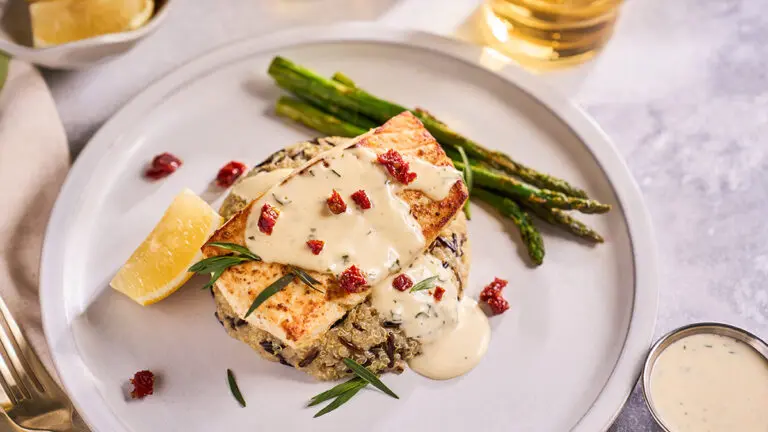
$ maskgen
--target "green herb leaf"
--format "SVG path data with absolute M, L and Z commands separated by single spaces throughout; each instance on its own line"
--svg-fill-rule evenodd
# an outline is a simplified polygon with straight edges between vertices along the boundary
M 261 261 L 261 258 L 245 247 L 237 244 L 231 243 L 213 242 L 208 244 L 208 246 L 212 246 L 227 250 L 237 252 L 243 256 L 248 257 L 255 261 Z
M 469 193 L 470 195 L 473 187 L 473 176 L 470 163 L 466 153 L 463 147 L 459 146 L 457 148 L 462 160 L 463 166 L 463 177 Z M 470 202 L 468 198 L 464 205 L 463 209 L 466 216 L 468 220 L 471 220 Z
M 367 381 L 363 380 L 362 378 L 356 377 L 337 385 L 330 389 L 313 397 L 309 402 L 308 407 L 314 406 L 325 401 L 335 398 L 351 390 L 358 388 L 362 388 L 368 385 Z
M 235 398 L 242 407 L 246 407 L 246 403 L 242 395 L 236 382 L 234 374 L 231 369 L 227 369 L 227 374 L 228 382 L 231 392 Z
M 209 289 L 213 287 L 216 281 L 220 278 L 224 271 L 225 270 L 218 270 L 212 273 L 211 272 L 211 276 L 209 280 L 201 289 L 202 290 Z
M 208 245 L 232 251 L 240 255 L 223 255 L 206 258 L 194 264 L 187 271 L 200 274 L 211 274 L 210 281 L 202 288 L 205 289 L 211 288 L 224 272 L 230 267 L 251 261 L 262 261 L 259 257 L 243 246 L 232 243 L 225 243 L 213 242 Z
M 317 284 L 321 283 L 303 270 L 295 267 L 291 267 L 292 271 L 295 275 L 302 282 L 312 289 L 321 293 L 325 292 L 319 289 L 313 284 Z
M 243 318 L 246 318 L 258 308 L 264 301 L 281 290 L 294 280 L 295 274 L 291 272 L 278 279 L 262 291 L 254 300 L 247 312 Z
M 421 281 L 415 284 L 410 290 L 411 293 L 432 288 L 435 284 L 436 279 L 437 280 L 438 276 L 432 276 Z
M 380 381 L 378 377 L 366 368 L 348 357 L 343 359 L 344 364 L 348 367 L 358 376 L 388 395 L 396 399 L 400 398 L 382 382 Z
M 217 256 L 208 258 L 202 260 L 190 267 L 188 271 L 195 273 L 212 273 L 220 269 L 224 269 L 245 262 L 252 261 L 252 259 L 242 256 Z
M 348 401 L 358 393 L 363 387 L 359 387 L 350 390 L 342 394 L 335 399 L 320 411 L 314 415 L 314 419 L 315 418 L 322 416 L 338 408 L 342 405 Z
M 457 148 L 462 160 L 463 166 L 464 164 L 463 171 L 463 177 L 469 191 L 471 192 L 473 185 L 473 177 L 470 164 L 469 159 L 463 147 L 459 146 Z

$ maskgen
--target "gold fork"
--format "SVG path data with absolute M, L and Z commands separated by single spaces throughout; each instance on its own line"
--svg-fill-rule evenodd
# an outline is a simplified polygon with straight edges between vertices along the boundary
M 6 417 L 9 423 L 15 424 L 17 428 L 11 430 L 20 432 L 30 429 L 35 431 L 56 432 L 68 432 L 85 429 L 73 427 L 72 415 L 74 411 L 72 403 L 46 370 L 24 336 L 18 324 L 12 316 L 4 300 L 0 296 L 0 384 L 5 395 L 0 394 L 1 417 Z M 0 426 L 3 426 L 4 419 L 0 419 Z

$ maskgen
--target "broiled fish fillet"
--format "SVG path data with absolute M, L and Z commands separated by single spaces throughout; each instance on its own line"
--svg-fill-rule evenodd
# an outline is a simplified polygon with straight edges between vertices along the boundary
M 288 347 L 299 349 L 310 346 L 351 309 L 365 300 L 369 291 L 350 294 L 339 288 L 334 275 L 310 272 L 319 282 L 324 293 L 311 290 L 299 281 L 295 281 L 270 298 L 247 318 L 248 323 L 273 335 Z M 382 126 L 358 138 L 356 143 L 380 154 L 392 148 L 405 155 L 414 156 L 438 166 L 453 166 L 451 162 L 439 145 L 415 116 L 406 112 L 395 117 Z M 216 287 L 238 316 L 243 316 L 257 295 L 274 281 L 289 272 L 288 266 L 279 263 L 249 262 L 229 269 L 217 280 Z M 420 191 L 407 189 L 402 190 L 399 195 L 410 207 L 411 214 L 421 227 L 426 247 L 432 243 L 444 227 L 454 219 L 469 195 L 463 182 L 457 181 L 452 187 L 447 197 L 439 201 L 432 200 Z M 250 203 L 233 217 L 213 235 L 209 242 L 226 242 L 245 245 L 246 224 L 254 203 Z M 225 250 L 205 245 L 202 250 L 205 257 L 209 257 L 229 253 Z M 308 165 L 314 164 L 317 160 L 310 161 Z M 291 175 L 284 181 L 291 181 Z
M 376 311 L 367 301 L 353 308 L 327 332 L 312 345 L 298 350 L 285 346 L 277 338 L 239 318 L 218 290 L 214 289 L 212 293 L 215 299 L 217 317 L 228 335 L 250 346 L 265 359 L 298 369 L 320 380 L 335 380 L 350 376 L 350 371 L 343 362 L 343 358 L 351 358 L 376 373 L 392 372 L 399 373 L 406 369 L 407 361 L 420 353 L 421 345 L 417 340 L 407 336 L 401 327 Z M 442 261 L 444 267 L 451 270 L 461 289 L 467 284 L 470 261 L 470 249 L 465 215 L 461 211 L 424 253 L 429 254 Z M 349 142 L 350 138 L 326 137 L 294 144 L 271 155 L 240 179 L 238 183 L 257 175 L 264 175 L 277 170 L 298 168 L 320 153 Z M 226 220 L 247 205 L 248 201 L 239 194 L 236 186 L 225 199 L 219 212 Z

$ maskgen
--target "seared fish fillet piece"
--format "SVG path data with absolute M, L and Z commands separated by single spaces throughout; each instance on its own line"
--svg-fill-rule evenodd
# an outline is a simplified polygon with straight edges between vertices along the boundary
M 402 328 L 374 309 L 367 301 L 353 308 L 328 331 L 311 346 L 296 350 L 286 346 L 277 338 L 239 318 L 218 290 L 214 288 L 213 293 L 217 310 L 215 315 L 230 336 L 250 346 L 265 359 L 298 369 L 320 380 L 336 380 L 352 375 L 342 359 L 351 358 L 376 373 L 400 373 L 405 370 L 408 361 L 421 352 L 421 344 L 416 340 L 407 336 Z M 248 204 L 247 191 L 243 191 L 237 186 L 251 177 L 268 175 L 278 171 L 290 171 L 303 165 L 318 154 L 349 142 L 349 138 L 325 137 L 294 144 L 272 154 L 241 178 L 225 199 L 219 212 L 227 220 Z M 466 219 L 463 212 L 459 212 L 455 219 L 446 227 L 424 253 L 429 254 L 441 260 L 444 267 L 452 271 L 461 290 L 467 283 L 471 258 Z
M 351 309 L 364 301 L 369 294 L 368 290 L 358 293 L 347 293 L 339 285 L 334 275 L 310 271 L 312 276 L 320 282 L 321 293 L 310 289 L 299 281 L 292 282 L 281 291 L 272 296 L 247 318 L 248 323 L 273 335 L 288 347 L 299 349 L 310 346 Z M 385 124 L 356 139 L 357 144 L 380 154 L 392 148 L 405 156 L 417 157 L 436 166 L 453 166 L 451 161 L 417 118 L 409 113 L 403 113 L 393 118 Z M 216 287 L 238 316 L 243 316 L 257 295 L 274 281 L 289 272 L 289 266 L 280 263 L 250 262 L 229 269 L 217 280 Z M 460 179 L 451 188 L 446 198 L 436 201 L 417 190 L 405 189 L 398 192 L 399 197 L 409 205 L 411 215 L 420 226 L 425 241 L 424 248 L 433 243 L 441 230 L 455 218 L 468 196 L 467 188 Z M 212 236 L 209 242 L 226 242 L 245 245 L 246 225 L 250 214 L 254 210 L 252 202 L 236 214 Z M 229 252 L 207 245 L 202 248 L 205 257 L 225 254 Z M 298 169 L 282 182 L 289 182 L 299 172 L 321 160 L 316 157 L 306 165 Z

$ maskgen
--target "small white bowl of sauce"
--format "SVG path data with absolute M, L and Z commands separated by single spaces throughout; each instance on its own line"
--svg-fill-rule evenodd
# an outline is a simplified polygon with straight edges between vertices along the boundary
M 642 379 L 642 386 L 646 402 L 655 420 L 666 432 L 768 432 L 768 345 L 758 337 L 746 331 L 726 324 L 714 323 L 700 323 L 686 326 L 671 332 L 658 341 L 652 348 L 645 363 Z

